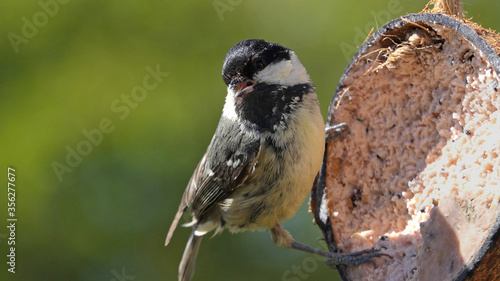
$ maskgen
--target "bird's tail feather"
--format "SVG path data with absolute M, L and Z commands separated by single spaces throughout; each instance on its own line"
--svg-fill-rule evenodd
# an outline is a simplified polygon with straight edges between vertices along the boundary
M 196 236 L 194 231 L 193 231 L 187 243 L 181 262 L 179 266 L 179 270 L 178 281 L 189 281 L 193 278 L 195 268 L 196 260 L 201 242 L 203 236 Z

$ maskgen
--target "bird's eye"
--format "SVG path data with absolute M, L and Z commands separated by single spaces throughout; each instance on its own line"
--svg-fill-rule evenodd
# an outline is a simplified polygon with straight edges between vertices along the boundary
M 264 60 L 260 58 L 258 60 L 257 58 L 254 62 L 255 67 L 259 70 L 263 70 L 261 69 L 265 68 L 266 64 Z

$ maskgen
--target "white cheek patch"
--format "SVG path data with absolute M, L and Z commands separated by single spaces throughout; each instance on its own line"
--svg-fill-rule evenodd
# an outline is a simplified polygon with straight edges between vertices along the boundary
M 279 84 L 285 86 L 292 86 L 294 85 L 308 83 L 310 80 L 306 70 L 300 62 L 294 52 L 290 52 L 291 60 L 286 60 L 276 63 L 269 65 L 261 71 L 255 76 L 255 80 L 259 82 L 263 82 L 269 84 Z
M 264 82 L 270 84 L 276 84 L 280 83 L 290 76 L 292 69 L 292 64 L 290 60 L 286 60 L 275 63 L 269 65 L 261 71 L 255 76 L 256 80 L 260 82 Z
M 238 118 L 235 109 L 235 104 L 234 97 L 235 93 L 229 86 L 228 88 L 228 94 L 227 94 L 224 106 L 222 115 L 226 118 L 230 120 L 237 121 Z

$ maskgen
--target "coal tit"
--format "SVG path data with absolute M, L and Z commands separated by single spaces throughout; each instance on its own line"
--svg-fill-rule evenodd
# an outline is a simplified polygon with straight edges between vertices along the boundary
M 185 210 L 190 206 L 192 221 L 185 225 L 193 228 L 179 267 L 179 280 L 191 280 L 194 273 L 195 261 L 203 235 L 213 230 L 217 233 L 226 228 L 233 232 L 268 229 L 276 246 L 299 249 L 332 258 L 338 255 L 310 248 L 294 241 L 288 232 L 281 228 L 280 224 L 293 217 L 309 193 L 321 165 L 325 147 L 325 124 L 320 112 L 317 96 L 306 70 L 293 51 L 278 44 L 253 39 L 239 42 L 229 50 L 223 63 L 222 78 L 227 87 L 227 94 L 220 121 L 209 146 L 190 179 L 166 239 L 166 246 L 170 241 L 174 231 Z M 369 254 L 355 264 L 372 261 L 368 258 L 379 256 L 378 252 Z M 349 263 L 350 259 L 340 255 L 341 263 Z

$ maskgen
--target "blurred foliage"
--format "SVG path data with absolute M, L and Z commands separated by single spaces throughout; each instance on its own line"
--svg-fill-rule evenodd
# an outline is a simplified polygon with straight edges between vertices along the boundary
M 0 280 L 176 280 L 178 266 L 190 229 L 178 229 L 170 245 L 163 248 L 164 239 L 187 181 L 210 141 L 220 115 L 226 91 L 220 75 L 224 56 L 231 46 L 245 38 L 261 38 L 287 46 L 296 52 L 316 85 L 324 117 L 340 76 L 352 56 L 372 27 L 378 28 L 390 20 L 405 14 L 421 11 L 427 2 L 414 0 L 338 1 L 250 1 L 236 0 L 194 1 L 76 1 L 62 0 L 20 1 L 6 0 L 1 2 L 0 39 L 0 111 L 3 120 L 0 124 L 0 158 L 4 172 L 8 166 L 15 167 L 17 180 L 16 275 L 6 273 L 7 229 L 0 230 L 0 247 L 3 254 Z M 338 274 L 310 255 L 275 247 L 267 232 L 254 232 L 232 235 L 226 231 L 220 236 L 205 239 L 198 260 L 196 280 L 334 280 Z M 298 241 L 321 248 L 319 229 L 313 224 L 305 202 L 297 216 L 284 225 Z M 500 1 L 495 0 L 463 1 L 467 15 L 487 27 L 499 30 Z M 148 73 L 147 67 L 169 73 L 144 92 L 138 101 L 125 101 L 122 96 L 138 91 Z M 1 192 L 2 217 L 5 224 L 7 202 L 6 187 Z M 67 166 L 67 170 L 59 170 L 60 180 L 54 170 L 55 162 Z M 100 127 L 104 119 L 114 129 L 107 133 Z M 85 154 L 80 158 L 67 155 L 73 150 Z M 67 156 L 73 167 L 68 166 Z

